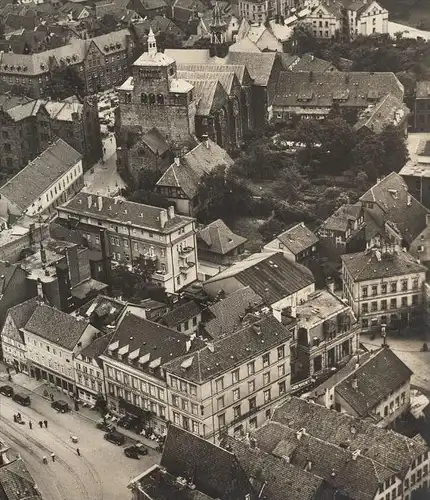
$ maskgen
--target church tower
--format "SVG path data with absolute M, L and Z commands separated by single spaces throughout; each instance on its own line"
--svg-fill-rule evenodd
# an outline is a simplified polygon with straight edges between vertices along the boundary
M 216 1 L 213 11 L 212 17 L 212 21 L 210 25 L 211 41 L 212 46 L 223 45 L 226 43 L 226 39 L 227 23 L 223 20 L 219 6 Z

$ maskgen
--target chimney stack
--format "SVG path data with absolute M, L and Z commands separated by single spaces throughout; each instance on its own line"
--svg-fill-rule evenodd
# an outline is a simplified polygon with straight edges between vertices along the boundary
M 187 340 L 186 343 L 186 352 L 188 353 L 191 347 L 192 342 L 190 341 L 192 340 Z
M 168 217 L 169 219 L 173 219 L 175 216 L 175 208 L 172 204 L 172 206 L 169 206 L 167 210 L 168 212 Z
M 204 142 L 207 149 L 209 149 L 209 138 L 207 134 L 203 134 L 205 135 L 202 135 L 202 138 Z
M 174 160 L 174 162 L 176 166 L 180 166 L 180 159 L 179 157 L 175 157 Z
M 256 449 L 256 444 L 257 446 L 256 439 L 254 438 L 250 438 L 249 440 L 250 448 L 252 449 Z
M 335 285 L 333 279 L 330 277 L 329 276 L 326 280 L 326 286 L 329 292 L 333 294 L 334 294 L 335 289 L 334 291 Z
M 98 196 L 97 199 L 98 206 L 98 210 L 101 211 L 103 207 L 103 200 L 102 196 Z
M 354 375 L 352 381 L 352 387 L 354 390 L 358 390 L 358 379 L 357 375 Z
M 162 209 L 159 216 L 160 224 L 161 228 L 164 228 L 168 221 L 168 213 L 166 209 Z
M 88 208 L 91 208 L 92 206 L 92 195 L 88 195 L 87 199 L 88 201 Z

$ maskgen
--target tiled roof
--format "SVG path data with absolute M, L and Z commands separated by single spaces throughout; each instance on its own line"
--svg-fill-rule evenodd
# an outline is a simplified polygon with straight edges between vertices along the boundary
M 426 99 L 430 97 L 430 81 L 426 80 L 428 81 L 418 81 L 416 84 L 416 98 L 424 98 Z
M 228 95 L 232 94 L 232 89 L 234 84 L 239 85 L 235 72 L 233 70 L 228 72 L 222 71 L 209 71 L 203 70 L 204 66 L 200 65 L 180 65 L 179 69 L 177 73 L 178 78 L 181 78 L 185 80 L 191 80 L 196 79 L 200 80 L 219 81 Z M 184 68 L 191 67 L 196 67 L 196 69 L 187 70 Z M 213 65 L 211 68 L 213 67 L 217 68 L 218 66 Z
M 304 71 L 284 71 L 279 74 L 273 105 L 283 107 L 331 107 L 335 101 L 341 106 L 356 107 L 365 107 L 369 104 L 378 100 L 390 93 L 399 99 L 403 100 L 403 87 L 395 75 L 387 72 L 381 73 L 328 71 L 320 73 Z
M 122 358 L 121 362 L 125 364 L 133 361 L 128 359 L 128 354 L 136 352 L 135 361 L 143 357 L 147 358 L 145 362 L 140 369 L 143 371 L 149 371 L 151 363 L 160 360 L 156 364 L 154 376 L 159 376 L 159 367 L 168 361 L 192 352 L 204 345 L 200 340 L 196 339 L 192 341 L 190 349 L 187 352 L 188 343 L 190 339 L 189 335 L 184 334 L 160 324 L 145 319 L 134 315 L 131 313 L 127 313 L 112 337 L 111 344 L 118 344 L 118 349 L 127 348 L 127 353 Z M 113 359 L 117 359 L 117 351 L 110 353 L 109 348 L 105 350 L 104 355 Z
M 266 316 L 252 324 L 242 325 L 240 329 L 213 342 L 213 344 L 169 362 L 164 365 L 167 372 L 174 373 L 183 378 L 199 383 L 209 380 L 243 363 L 248 359 L 252 359 L 276 346 L 281 345 L 291 338 L 291 333 L 272 316 Z M 186 360 L 188 366 L 184 371 L 183 364 Z
M 384 348 L 380 350 L 364 363 L 352 374 L 335 387 L 336 392 L 362 417 L 367 416 L 371 411 L 394 391 L 398 390 L 400 386 L 409 380 L 413 372 L 388 348 Z M 357 376 L 357 389 L 353 389 L 353 380 Z
M 421 264 L 417 263 L 415 259 L 408 253 L 401 251 L 391 254 L 387 253 L 381 255 L 380 260 L 373 249 L 368 251 L 343 255 L 341 256 L 343 265 L 348 271 L 355 282 L 401 276 L 408 274 L 425 272 L 427 268 Z
M 232 44 L 229 48 L 229 52 L 238 52 L 257 53 L 261 53 L 261 51 L 253 41 L 252 41 L 248 38 L 244 38 Z
M 409 244 L 419 235 L 426 225 L 426 215 L 430 213 L 428 209 L 421 204 L 416 198 L 409 194 L 407 186 L 403 179 L 399 174 L 393 172 L 379 181 L 364 194 L 360 197 L 360 201 L 365 202 L 372 202 L 377 204 L 383 212 L 383 218 L 385 222 L 393 223 L 398 230 L 405 241 Z
M 9 309 L 8 313 L 12 318 L 15 325 L 18 329 L 24 327 L 30 318 L 37 307 L 40 300 L 36 296 L 30 299 Z
M 163 229 L 160 223 L 160 214 L 164 209 L 143 204 L 106 197 L 97 196 L 81 192 L 71 200 L 60 207 L 59 210 L 76 214 L 87 215 L 114 222 L 125 223 L 135 226 L 166 233 L 172 232 L 185 225 L 190 224 L 193 219 L 175 214 L 174 219 L 169 219 Z M 98 198 L 102 200 L 101 207 L 99 211 Z M 88 206 L 90 198 L 92 202 L 90 207 Z
M 222 101 L 218 102 L 215 98 L 216 94 L 220 91 L 227 97 L 223 88 L 217 80 L 206 80 L 195 79 L 199 77 L 195 77 L 187 80 L 194 86 L 194 92 L 196 103 L 196 112 L 197 116 L 204 116 L 206 117 L 217 110 L 217 103 L 220 108 L 223 105 Z
M 264 497 L 271 500 L 319 500 L 322 498 L 323 490 L 331 490 L 324 483 L 322 478 L 286 462 L 281 458 L 265 452 L 261 448 L 251 449 L 247 443 L 243 441 L 238 441 L 231 437 L 226 437 L 223 441 L 222 446 L 232 452 L 248 476 L 262 485 L 264 484 Z
M 14 204 L 22 210 L 24 210 L 34 202 L 53 184 L 80 161 L 83 156 L 61 139 L 57 140 L 19 172 L 10 180 L 0 188 L 0 194 L 9 201 Z
M 319 239 L 312 231 L 307 228 L 303 222 L 302 222 L 290 228 L 285 231 L 277 236 L 277 239 L 283 244 L 295 255 L 296 255 L 318 243 Z
M 0 466 L 0 498 L 3 500 L 42 500 L 42 498 L 34 480 L 21 458 L 15 460 Z
M 269 422 L 253 433 L 259 448 L 278 457 L 288 457 L 291 465 L 301 471 L 310 465 L 310 473 L 317 477 L 322 478 L 334 488 L 344 494 L 351 500 L 373 500 L 378 491 L 379 485 L 394 475 L 392 471 L 367 457 L 359 455 L 354 459 L 353 454 L 354 450 L 347 450 L 309 435 L 303 434 L 298 438 L 296 431 L 277 422 Z
M 84 317 L 88 318 L 88 321 L 92 322 L 98 328 L 103 329 L 111 325 L 115 325 L 126 307 L 125 303 L 113 298 L 102 295 L 99 295 L 91 301 L 87 303 L 79 309 L 79 314 Z
M 195 317 L 202 312 L 197 303 L 193 301 L 189 301 L 176 307 L 162 316 L 161 322 L 169 327 L 175 328 L 179 324 L 183 322 L 191 319 Z
M 204 63 L 190 62 L 178 63 L 178 70 L 183 71 L 205 73 L 213 73 L 217 74 L 222 73 L 234 73 L 241 85 L 248 78 L 250 78 L 247 70 L 244 64 L 226 64 L 223 59 L 219 59 L 217 65 L 216 61 L 210 61 L 210 63 Z
M 221 219 L 218 219 L 200 230 L 197 234 L 198 249 L 205 250 L 221 255 L 225 255 L 247 241 L 244 237 L 237 235 L 231 231 Z
M 287 53 L 278 53 L 277 56 L 280 61 L 281 61 L 283 69 L 286 70 L 292 70 L 292 69 L 296 63 L 300 60 L 299 56 Z
M 236 263 L 228 269 L 220 273 L 206 282 L 210 283 L 234 276 L 242 285 L 251 287 L 255 293 L 262 297 L 267 304 L 272 304 L 314 283 L 314 278 L 310 270 L 299 264 L 290 262 L 279 252 L 270 253 L 266 252 L 254 254 L 240 262 Z
M 257 306 L 262 305 L 263 301 L 261 297 L 256 294 L 250 287 L 244 287 L 234 292 L 223 299 L 209 306 L 208 311 L 213 317 L 205 322 L 205 330 L 214 340 L 230 334 L 239 328 L 241 322 L 248 310 Z
M 321 226 L 321 229 L 332 231 L 346 232 L 351 226 L 350 222 L 356 221 L 360 216 L 362 212 L 362 206 L 360 202 L 353 204 L 345 204 L 340 207 L 329 217 L 325 220 Z
M 25 325 L 24 330 L 32 333 L 62 347 L 72 351 L 82 336 L 89 324 L 86 320 L 80 319 L 44 304 L 39 304 Z
M 357 131 L 365 127 L 376 134 L 378 134 L 382 132 L 386 126 L 391 125 L 397 126 L 405 121 L 409 115 L 410 111 L 406 105 L 399 99 L 391 94 L 386 95 L 381 101 L 375 105 L 371 105 L 364 111 L 360 115 L 353 128 Z
M 245 65 L 256 86 L 260 86 L 267 87 L 276 57 L 276 53 L 261 53 L 233 52 L 228 54 L 224 60 L 224 64 L 231 65 Z
M 109 333 L 93 340 L 93 341 L 80 352 L 81 355 L 92 359 L 98 359 L 98 357 L 102 355 L 108 346 L 110 342 L 112 337 L 112 333 Z
M 147 132 L 142 136 L 141 141 L 145 144 L 150 148 L 152 152 L 157 154 L 160 156 L 170 149 L 170 147 L 164 136 L 155 128 L 153 128 Z
M 0 262 L 0 295 L 4 295 L 15 272 L 19 266 L 11 264 L 7 262 Z
M 335 66 L 330 62 L 316 57 L 311 54 L 305 54 L 300 57 L 299 61 L 290 69 L 293 71 L 305 71 L 324 72 L 332 69 Z
M 177 64 L 179 70 L 182 64 L 200 64 L 205 65 L 210 63 L 210 54 L 208 49 L 166 49 L 165 54 L 175 60 Z
M 149 31 L 150 26 L 155 34 L 156 35 L 161 32 L 172 34 L 184 38 L 185 34 L 173 21 L 166 17 L 162 16 L 156 16 L 152 19 L 146 19 L 138 23 L 135 23 L 132 28 L 136 33 L 138 37 L 146 36 Z
M 362 455 L 399 474 L 403 474 L 417 457 L 427 451 L 427 447 L 421 438 L 409 438 L 395 432 L 377 426 L 362 419 L 355 418 L 343 413 L 336 412 L 314 403 L 309 403 L 302 399 L 295 397 L 289 397 L 286 402 L 276 408 L 272 418 L 273 421 L 278 422 L 296 431 L 304 428 L 308 434 L 312 436 L 337 446 L 346 447 L 353 451 L 360 450 Z
M 73 121 L 75 113 L 78 116 L 82 116 L 83 110 L 83 104 L 76 100 L 72 100 L 68 99 L 68 100 L 60 102 L 54 101 L 39 101 L 43 105 L 51 117 L 52 118 L 58 121 L 64 121 L 69 122 Z
M 179 428 L 172 424 L 169 428 L 161 460 L 161 466 L 166 468 L 169 473 L 177 477 L 183 477 L 191 480 L 199 490 L 213 498 L 219 498 L 225 500 L 234 500 L 245 499 L 247 494 L 251 494 L 251 500 L 256 500 L 256 496 L 249 480 L 234 454 L 206 440 Z
M 209 173 L 219 166 L 223 166 L 230 167 L 233 163 L 233 161 L 225 150 L 210 139 L 200 143 L 193 149 L 180 159 L 179 167 L 175 162 L 171 165 L 157 182 L 157 186 L 180 187 L 189 199 L 193 199 L 197 193 L 200 181 L 204 175 Z

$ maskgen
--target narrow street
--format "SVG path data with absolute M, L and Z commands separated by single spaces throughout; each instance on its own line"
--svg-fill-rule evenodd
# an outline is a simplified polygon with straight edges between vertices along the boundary
M 19 454 L 35 478 L 45 500 L 70 500 L 72 491 L 74 500 L 117 500 L 127 495 L 127 485 L 130 480 L 158 461 L 159 454 L 150 449 L 148 456 L 142 456 L 140 460 L 128 459 L 123 452 L 123 446 L 117 446 L 103 439 L 103 432 L 95 428 L 95 424 L 76 413 L 61 414 L 52 409 L 49 402 L 39 395 L 31 394 L 31 407 L 20 406 L 9 398 L 0 395 L 0 438 L 6 445 L 11 447 L 10 457 Z M 12 415 L 21 412 L 25 425 L 14 423 Z M 38 421 L 48 419 L 48 429 L 39 427 Z M 80 441 L 75 445 L 71 442 L 70 435 L 76 435 Z M 48 459 L 48 465 L 43 464 L 42 459 L 45 455 Z M 57 456 L 54 463 L 51 458 L 52 451 Z M 77 455 L 76 447 L 80 448 L 81 457 Z M 30 419 L 33 425 L 31 430 L 28 424 Z

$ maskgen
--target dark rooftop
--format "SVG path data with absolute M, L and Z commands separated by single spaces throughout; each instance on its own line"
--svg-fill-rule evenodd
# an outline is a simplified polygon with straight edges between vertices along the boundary
M 195 317 L 202 312 L 197 303 L 193 301 L 189 301 L 178 306 L 173 309 L 162 316 L 161 322 L 169 327 L 173 328 L 183 322 L 191 319 Z

